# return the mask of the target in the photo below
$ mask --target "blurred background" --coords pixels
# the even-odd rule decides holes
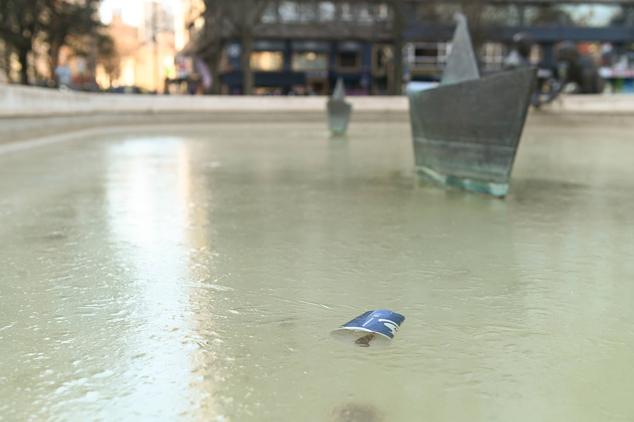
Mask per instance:
[[[521,65],[538,66],[542,89],[553,89],[551,85],[562,85],[561,90],[578,93],[634,93],[634,0],[586,1],[532,0],[365,0],[361,1],[275,0],[0,0],[0,82],[98,92],[175,94],[280,95],[322,95],[330,93],[338,76],[343,78],[350,95],[399,95],[410,86],[439,80],[450,48],[455,13],[461,11],[467,16],[483,73]]]

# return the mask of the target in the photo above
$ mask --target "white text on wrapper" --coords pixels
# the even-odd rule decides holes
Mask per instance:
[[[383,325],[391,331],[392,336],[395,336],[399,328],[399,325],[392,321],[387,319],[379,319],[378,321],[383,323]]]

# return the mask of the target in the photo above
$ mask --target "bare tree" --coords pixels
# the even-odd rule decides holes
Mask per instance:
[[[86,35],[90,37],[98,38],[101,25],[98,18],[98,7],[101,0],[85,0],[82,2],[73,2],[66,0],[45,0],[46,6],[44,15],[45,19],[43,23],[43,31],[49,47],[48,52],[48,59],[51,79],[55,79],[55,70],[58,68],[60,51],[63,46],[71,44],[71,38],[81,38]]]
[[[269,3],[269,0],[228,0],[227,9],[228,14],[227,16],[232,27],[232,31],[240,40],[240,64],[242,72],[242,91],[243,95],[252,95],[254,87],[254,78],[250,62],[251,54],[253,50],[254,32],[255,26],[259,23],[263,13]]]
[[[96,37],[97,45],[97,62],[102,65],[104,70],[108,76],[109,87],[112,87],[113,80],[119,77],[120,73],[120,58],[114,41],[112,37],[102,32],[99,32]]]
[[[543,5],[537,9],[537,13],[533,20],[535,24],[544,25],[571,25],[573,22],[572,17],[563,9],[559,8],[555,5],[547,4],[549,5]]]
[[[17,54],[19,62],[21,66],[20,73],[20,83],[25,85],[29,83],[29,55],[33,48],[33,44],[42,27],[40,17],[45,8],[45,0],[2,0],[0,3],[0,36],[4,41],[8,48]]]
[[[251,54],[253,49],[254,31],[255,26],[260,23],[260,19],[270,0],[205,0],[206,9],[204,13],[205,23],[198,50],[208,64],[213,79],[212,92],[219,93],[219,66],[224,45],[227,38],[234,37],[240,39],[240,63],[242,74],[243,95],[252,95],[254,86],[254,79],[250,62]]]
[[[469,29],[474,47],[474,51],[479,51],[484,42],[483,23],[483,18],[486,2],[486,0],[460,0],[460,4],[462,12],[466,17],[469,25]]]
[[[391,0],[389,4],[391,9],[392,27],[393,62],[392,69],[391,86],[387,88],[390,95],[400,95],[402,92],[403,70],[403,57],[404,39],[403,35],[405,23],[404,10],[404,0]]]
[[[196,53],[201,56],[209,68],[212,77],[211,94],[220,94],[220,65],[223,51],[225,44],[225,37],[227,33],[226,10],[227,1],[211,0],[205,0],[205,10],[203,14],[205,22],[205,25],[197,41]]]
[[[4,42],[6,51],[15,53],[21,66],[19,82],[27,85],[29,81],[29,57],[36,42],[43,41],[47,43],[49,60],[50,76],[54,78],[54,73],[58,63],[59,52],[63,45],[67,45],[71,36],[79,37],[89,34],[94,35],[100,26],[97,14],[98,6],[101,0],[85,0],[81,2],[75,2],[68,0],[0,0],[0,37]]]
[[[3,72],[6,78],[9,83],[11,80],[11,55],[12,57],[11,51],[8,45],[4,41],[0,40],[0,68]]]
[[[430,21],[440,21],[444,23],[449,23],[453,21],[452,16],[455,12],[459,11],[463,13],[467,19],[469,25],[469,29],[475,51],[480,51],[487,40],[486,28],[500,22],[508,22],[512,20],[513,8],[514,6],[510,4],[499,4],[494,7],[489,7],[491,4],[490,0],[460,0],[450,3],[439,0],[428,0],[423,4],[425,17]]]

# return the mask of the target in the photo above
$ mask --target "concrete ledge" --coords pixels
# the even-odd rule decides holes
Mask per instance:
[[[26,117],[48,115],[63,115],[109,113],[154,113],[232,111],[236,112],[263,111],[317,111],[325,109],[326,97],[280,97],[262,96],[254,97],[232,96],[168,96],[112,94],[97,94],[8,85],[0,85],[0,117]],[[356,111],[404,111],[408,106],[406,97],[349,97]]]
[[[111,94],[97,94],[0,84],[0,118],[17,117],[32,117],[89,114],[132,113],[150,114],[157,113],[222,112],[277,112],[306,111],[319,112],[325,109],[326,97],[254,97],[232,96],[166,96]],[[552,104],[545,107],[541,111],[556,113],[634,113],[634,95],[602,95],[568,96],[562,97]],[[356,112],[408,112],[408,102],[405,96],[395,97],[348,97]]]
[[[567,113],[616,114],[634,114],[634,95],[622,94],[616,94],[612,95],[572,95],[562,96],[551,104],[543,107],[544,111],[562,114]]]
[[[238,122],[244,124],[251,122],[312,121],[322,121],[326,124],[325,111],[326,97],[251,97],[229,96],[164,96],[84,93],[0,84],[0,143],[8,143],[36,137],[95,127],[146,125]],[[634,95],[564,96],[552,104],[530,114],[529,121],[550,120],[554,117],[578,124],[592,124],[592,115],[621,124],[628,124],[634,114]],[[354,108],[352,122],[409,121],[409,106],[406,96],[396,97],[348,97]]]

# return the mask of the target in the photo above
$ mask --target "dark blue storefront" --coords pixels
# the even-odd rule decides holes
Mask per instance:
[[[254,45],[254,53],[277,55],[278,65],[264,70],[253,66],[256,94],[273,95],[296,95],[329,94],[340,76],[344,80],[347,92],[351,95],[387,94],[390,73],[377,57],[377,52],[390,43],[355,40],[336,41],[310,40],[257,40]],[[555,47],[562,41],[606,43],[610,43],[619,51],[628,51],[634,40],[634,26],[612,26],[596,28],[583,28],[571,26],[550,25],[546,26],[515,26],[486,28],[483,34],[486,41],[510,46],[515,34],[526,33],[541,50],[541,62],[547,65],[555,62]],[[404,31],[405,42],[447,42],[451,37],[454,28],[449,25],[411,23]],[[242,90],[242,73],[240,69],[239,43],[235,42],[228,47],[227,67],[221,76],[224,92],[230,94],[240,94]],[[436,80],[437,72],[425,75],[407,74],[410,80]],[[316,67],[301,58],[315,58]]]
[[[253,54],[256,59],[252,64],[256,93],[274,95],[321,95],[330,93],[338,78],[342,78],[349,93],[361,95],[370,93],[373,81],[372,62],[372,54],[373,48],[371,43],[351,40],[343,41],[287,40],[259,40],[254,43]],[[240,43],[234,42],[227,47],[227,62],[225,71],[220,76],[226,93],[239,95],[242,91],[242,73],[240,69]],[[276,64],[264,70],[257,58],[268,59]]]

